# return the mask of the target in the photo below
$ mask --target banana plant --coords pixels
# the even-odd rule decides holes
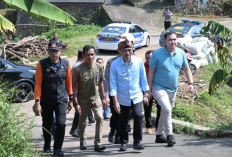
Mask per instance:
[[[45,0],[3,0],[5,3],[12,7],[17,9],[21,9],[27,13],[38,18],[48,21],[49,19],[55,21],[73,25],[75,23],[76,19],[64,11],[53,5]]]
[[[212,77],[210,81],[209,90],[209,94],[212,95],[216,92],[218,88],[220,88],[223,84],[227,84],[228,86],[232,87],[232,71],[231,66],[232,68],[232,63],[230,59],[230,53],[227,47],[231,47],[232,45],[232,30],[218,22],[219,21],[211,20],[207,23],[205,24],[201,31],[201,34],[208,36],[211,41],[214,42],[215,49],[217,53],[220,63],[221,64],[223,69],[220,69],[215,72]],[[219,41],[221,40],[216,37],[219,35],[220,35],[223,37],[224,41],[225,44],[221,44],[223,43]]]

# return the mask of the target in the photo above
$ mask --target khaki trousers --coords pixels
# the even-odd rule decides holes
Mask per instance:
[[[91,107],[94,114],[94,117],[96,121],[95,136],[94,144],[96,145],[100,145],[101,143],[102,136],[103,118],[102,102],[101,101],[99,97],[92,105],[92,107]],[[90,107],[84,107],[81,103],[81,114],[79,118],[79,120],[78,129],[80,138],[80,142],[85,142],[86,138],[86,133],[85,131],[87,122],[87,118]]]

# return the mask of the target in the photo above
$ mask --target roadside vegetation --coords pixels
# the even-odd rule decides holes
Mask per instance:
[[[86,25],[70,26],[65,28],[59,29],[54,28],[50,29],[50,31],[42,33],[42,34],[38,36],[41,38],[46,37],[44,38],[49,39],[53,38],[53,33],[56,32],[58,33],[59,38],[62,42],[66,42],[68,44],[68,48],[60,55],[69,57],[76,56],[77,54],[78,49],[82,49],[84,46],[88,44],[93,45],[95,44],[96,35],[100,32],[103,27],[97,25],[91,24],[93,25]],[[41,59],[49,57],[46,55],[39,58],[27,58],[32,62],[41,60]]]
[[[0,122],[0,138],[1,136],[0,145],[0,156],[3,157],[25,157],[38,156],[37,152],[36,151],[33,147],[31,142],[30,141],[32,135],[33,121],[34,119],[31,117],[29,117],[28,113],[24,113],[20,111],[22,104],[13,104],[13,101],[14,97],[9,97],[9,95],[13,95],[14,92],[16,92],[13,88],[9,89],[8,85],[5,83],[1,83],[1,78],[0,81],[0,117],[1,121]]]

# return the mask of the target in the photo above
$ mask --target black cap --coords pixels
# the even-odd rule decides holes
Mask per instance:
[[[58,51],[62,49],[62,45],[60,41],[61,40],[50,40],[48,45],[48,49],[51,50],[58,50]]]

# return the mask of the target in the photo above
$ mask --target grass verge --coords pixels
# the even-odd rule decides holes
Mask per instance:
[[[53,33],[56,32],[58,33],[59,37],[59,38],[62,42],[66,42],[68,44],[68,48],[60,55],[63,56],[67,56],[68,58],[74,56],[78,55],[77,54],[78,49],[82,49],[84,46],[89,44],[91,45],[95,45],[95,41],[96,35],[100,32],[103,27],[97,26],[99,25],[95,25],[91,24],[93,25],[87,25],[71,26],[66,28],[58,29],[53,29],[48,32],[43,33],[38,37],[46,37],[44,38],[49,39],[53,38]],[[33,58],[29,57],[28,59],[33,62],[36,61],[38,61],[44,58],[46,58],[49,56],[47,55],[37,58]],[[16,62],[19,63],[21,62]]]

